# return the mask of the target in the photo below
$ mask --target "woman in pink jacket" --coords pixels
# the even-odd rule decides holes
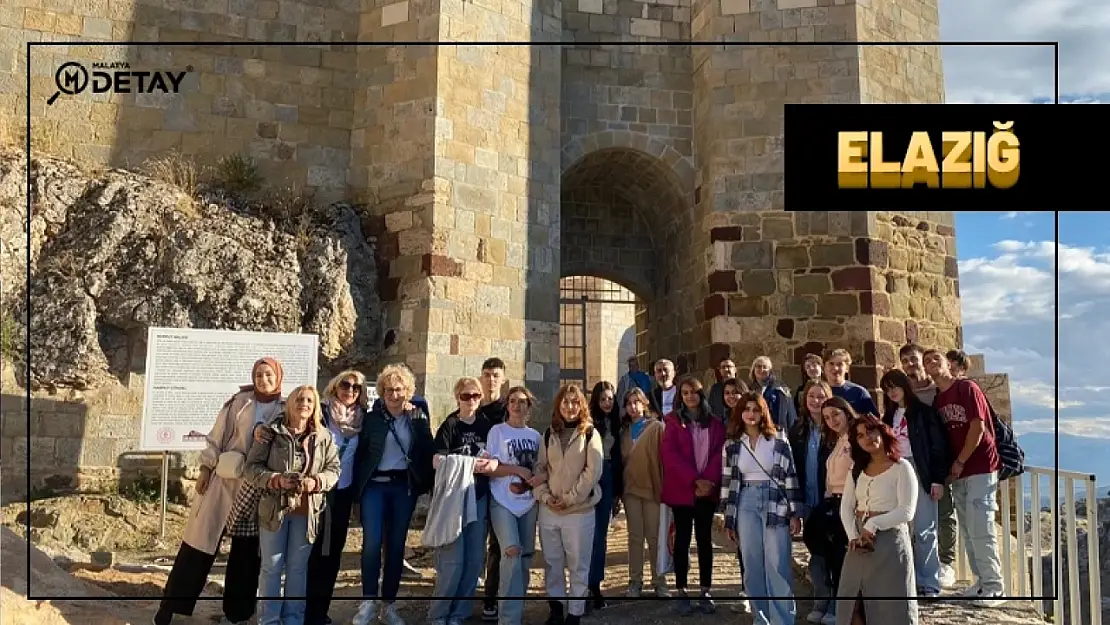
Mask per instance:
[[[677,410],[665,415],[665,427],[660,444],[660,454],[662,465],[661,502],[672,509],[675,527],[674,550],[674,569],[678,594],[675,607],[681,616],[689,615],[693,609],[686,590],[689,567],[689,552],[692,532],[697,541],[700,593],[699,610],[710,615],[716,610],[710,594],[713,562],[712,524],[718,503],[722,478],[722,455],[726,437],[725,425],[721,419],[713,417],[701,382],[692,376],[684,376],[677,385],[680,398]]]

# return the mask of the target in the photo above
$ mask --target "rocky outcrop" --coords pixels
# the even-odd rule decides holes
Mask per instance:
[[[30,381],[31,388],[93,388],[115,378],[123,381],[131,370],[141,370],[147,327],[157,326],[316,333],[320,340],[320,365],[323,370],[372,365],[381,349],[382,325],[372,242],[364,237],[359,212],[349,205],[337,204],[304,212],[304,219],[282,219],[209,190],[193,197],[166,183],[128,171],[85,172],[69,162],[37,157],[30,164],[31,215],[27,240],[26,156],[17,152],[0,152],[0,260],[4,314],[21,321],[30,311]],[[21,360],[23,349],[7,355]]]

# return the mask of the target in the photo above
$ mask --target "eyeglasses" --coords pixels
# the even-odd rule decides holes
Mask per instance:
[[[339,383],[339,389],[346,391],[353,391],[359,394],[362,390],[362,385],[357,383],[352,383],[347,381],[343,381]]]
[[[458,396],[460,401],[472,401],[481,399],[482,394],[478,393],[462,393]]]

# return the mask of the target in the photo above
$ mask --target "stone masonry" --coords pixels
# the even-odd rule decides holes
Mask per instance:
[[[783,213],[782,115],[785,102],[938,102],[944,100],[939,52],[935,47],[833,45],[837,41],[936,40],[936,0],[528,0],[192,0],[13,0],[0,7],[0,125],[8,139],[18,138],[24,107],[25,41],[60,43],[35,50],[30,63],[33,148],[87,161],[131,166],[172,149],[207,164],[233,153],[253,156],[270,182],[313,190],[323,199],[350,198],[362,204],[367,235],[377,239],[382,297],[390,330],[387,359],[407,361],[440,419],[451,407],[450,386],[492,354],[505,359],[511,380],[525,382],[546,402],[559,386],[559,277],[589,274],[617,281],[646,303],[647,358],[670,357],[684,370],[704,372],[727,353],[744,369],[755,355],[766,353],[793,383],[804,353],[846,346],[854,356],[853,379],[872,388],[905,339],[946,348],[961,345],[953,221],[950,213]],[[66,95],[47,108],[57,66],[67,61],[127,61],[133,70],[190,70],[180,96]],[[89,46],[77,42],[93,40],[181,42],[174,46]],[[490,41],[533,41],[539,45],[473,45]],[[350,45],[437,41],[444,45]]]

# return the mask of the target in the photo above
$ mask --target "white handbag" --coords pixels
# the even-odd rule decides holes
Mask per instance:
[[[245,455],[237,451],[228,451],[223,453],[218,457],[218,461],[215,468],[215,474],[223,479],[239,479],[242,475],[245,465]]]

